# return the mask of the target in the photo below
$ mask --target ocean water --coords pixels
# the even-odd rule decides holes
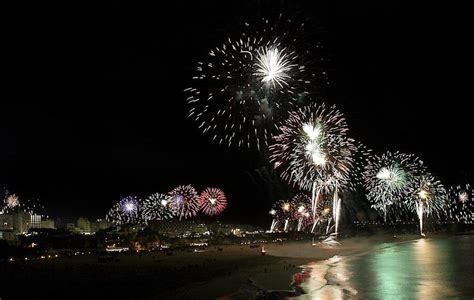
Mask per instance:
[[[424,238],[410,242],[381,244],[374,251],[350,256],[336,256],[324,261],[310,263],[304,267],[301,273],[295,275],[301,283],[297,287],[305,293],[295,299],[427,299],[474,299],[474,236],[470,235],[441,238]]]

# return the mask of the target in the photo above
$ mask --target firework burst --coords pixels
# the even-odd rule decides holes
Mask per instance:
[[[107,222],[113,223],[116,225],[137,224],[141,222],[141,207],[140,202],[138,198],[134,196],[128,196],[123,198],[111,208],[106,217]]]
[[[315,182],[320,189],[327,191],[332,191],[335,185],[343,187],[349,184],[351,171],[357,149],[354,140],[347,137],[348,127],[342,114],[333,106],[328,108],[324,105],[313,104],[299,109],[290,113],[289,119],[280,127],[280,134],[274,136],[275,143],[270,146],[271,154],[270,160],[274,165],[275,169],[279,171],[283,179],[305,190],[311,190]]]
[[[294,207],[293,214],[293,220],[297,222],[297,231],[303,230],[311,224],[312,224],[311,209],[311,198],[307,195],[303,193],[299,193],[292,198],[292,207]]]
[[[196,215],[199,208],[199,199],[196,190],[190,185],[182,185],[177,187],[168,193],[169,199],[169,204],[175,215],[179,216],[179,219],[184,218],[192,217]]]
[[[449,217],[452,221],[460,223],[468,224],[472,224],[474,221],[474,203],[472,200],[473,191],[469,184],[462,186],[451,187],[449,190],[449,196],[448,209]]]
[[[16,209],[17,209],[21,206],[19,201],[19,197],[17,195],[13,194],[9,194],[7,190],[4,190],[4,195],[2,195],[4,199],[4,205],[0,210],[0,214],[11,212]]]
[[[159,193],[154,193],[145,200],[144,200],[142,204],[142,208],[143,220],[147,223],[152,220],[165,220],[173,218],[173,213],[169,206],[169,200],[168,195]]]
[[[338,208],[341,200],[338,196],[338,190],[350,187],[352,174],[358,147],[354,141],[347,136],[348,127],[342,114],[333,106],[328,108],[324,105],[313,104],[299,109],[290,113],[288,120],[280,128],[280,134],[274,136],[275,143],[270,146],[271,155],[270,159],[274,164],[275,169],[280,172],[282,178],[304,190],[312,190],[311,207],[314,226],[316,222],[317,208],[320,194],[333,192],[334,196],[334,206],[333,210],[339,212]],[[335,215],[336,231],[339,218]]]
[[[307,90],[314,85],[313,81],[316,72],[308,72],[303,59],[307,51],[302,51],[297,55],[297,34],[293,35],[289,32],[280,30],[278,26],[268,26],[269,22],[264,20],[264,30],[253,30],[248,23],[243,33],[235,39],[228,38],[223,44],[210,50],[206,62],[198,62],[197,73],[193,78],[193,87],[185,89],[189,106],[189,117],[195,120],[202,132],[210,134],[219,144],[236,145],[240,147],[258,147],[267,146],[267,140],[275,130],[275,122],[286,118],[288,109],[305,101],[308,94]]]
[[[10,194],[8,190],[4,189],[1,192],[3,200],[4,206],[0,208],[0,214],[11,213],[15,211],[22,211],[27,213],[31,215],[37,215],[48,218],[45,212],[45,208],[42,204],[38,198],[23,199],[20,203],[19,197],[15,194]]]
[[[272,224],[271,231],[274,231],[277,227],[282,225],[284,231],[287,231],[289,227],[289,223],[293,218],[295,211],[294,202],[286,200],[280,200],[275,203],[269,213],[273,218]]]
[[[274,136],[275,143],[270,146],[271,154],[270,159],[273,163],[275,168],[280,172],[282,178],[304,190],[311,190],[315,182],[324,190],[331,191],[335,185],[344,186],[349,183],[351,169],[355,152],[357,148],[352,139],[348,138],[346,134],[348,129],[346,122],[342,114],[333,106],[328,108],[324,105],[313,104],[297,110],[290,113],[290,117],[280,128],[281,134]]]
[[[203,212],[207,215],[212,216],[218,215],[223,212],[227,205],[227,200],[225,195],[223,191],[217,188],[207,188],[201,193],[199,197],[200,209]]]
[[[273,48],[266,48],[266,47],[257,51],[257,66],[256,64],[257,72],[254,74],[258,77],[261,78],[261,82],[267,83],[267,88],[272,87],[272,88],[288,86],[288,81],[291,80],[290,74],[292,70],[296,65],[290,63],[295,59],[291,59],[291,52],[287,58],[287,54],[275,47]]]
[[[410,191],[410,184],[414,177],[424,171],[424,167],[422,162],[416,156],[397,152],[393,153],[387,152],[380,156],[375,155],[369,158],[363,175],[364,183],[365,187],[368,192],[367,197],[372,207],[382,215],[386,222],[388,213],[398,218],[400,213],[403,213],[402,199],[407,196]]]
[[[12,195],[8,195],[5,200],[5,204],[7,208],[12,209],[19,206],[19,197],[17,195],[13,194]]]
[[[426,173],[422,175],[414,177],[410,185],[409,199],[405,202],[409,210],[415,212],[419,218],[420,234],[424,236],[423,229],[423,219],[425,215],[433,217],[435,219],[441,218],[444,213],[444,208],[446,207],[447,195],[445,188],[438,180],[429,173]]]

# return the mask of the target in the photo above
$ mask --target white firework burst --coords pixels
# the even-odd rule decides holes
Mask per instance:
[[[474,192],[469,183],[462,186],[460,185],[453,187],[449,188],[449,196],[448,209],[449,217],[452,222],[468,224],[474,224],[474,201],[472,201],[472,196]]]
[[[277,85],[281,88],[288,86],[288,82],[291,78],[290,76],[292,69],[298,65],[296,65],[291,63],[292,53],[286,54],[285,49],[281,50],[277,48],[263,48],[257,52],[257,70],[256,75],[262,77],[261,81],[268,84],[275,88]]]
[[[140,200],[135,196],[128,196],[123,198],[111,208],[106,216],[106,221],[117,225],[138,224],[143,221],[141,217],[141,207]]]
[[[169,205],[169,198],[167,194],[155,193],[147,198],[142,204],[142,210],[143,218],[146,223],[153,220],[165,220],[173,218],[173,213]]]
[[[184,90],[189,107],[188,116],[196,121],[200,130],[204,133],[211,135],[212,139],[220,144],[233,145],[240,147],[256,148],[267,147],[269,139],[276,129],[276,124],[287,117],[288,110],[306,101],[310,91],[316,86],[315,77],[324,72],[319,72],[310,67],[311,71],[307,70],[305,57],[310,50],[299,51],[296,40],[299,35],[293,35],[284,30],[278,30],[276,25],[268,28],[269,23],[264,21],[264,31],[252,30],[248,23],[243,33],[236,38],[229,38],[221,45],[210,50],[206,61],[198,63],[192,86]]]
[[[180,219],[184,217],[185,219],[191,217],[196,216],[199,209],[199,200],[197,192],[191,185],[182,185],[175,188],[168,193],[170,207],[173,211]]]

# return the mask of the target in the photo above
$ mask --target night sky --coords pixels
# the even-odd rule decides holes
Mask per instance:
[[[50,215],[78,217],[82,215],[100,217],[122,196],[131,194],[144,197],[154,192],[166,192],[178,184],[193,184],[199,189],[208,186],[222,187],[228,194],[229,206],[224,218],[231,220],[257,220],[266,217],[270,204],[254,174],[260,162],[258,152],[218,146],[199,133],[197,125],[186,117],[183,89],[189,86],[197,62],[205,57],[209,49],[218,45],[243,22],[277,14],[309,18],[331,54],[328,69],[331,85],[327,91],[326,102],[337,104],[346,115],[353,135],[378,153],[387,150],[416,153],[445,184],[462,183],[473,177],[472,138],[471,82],[464,76],[470,51],[467,47],[471,34],[462,7],[422,6],[415,7],[410,2],[378,1],[362,4],[357,1],[341,4],[334,1],[313,1],[294,3],[290,1],[216,1],[155,1],[151,4],[138,4],[134,1],[109,1],[102,7],[79,2],[47,6],[43,3],[28,8],[24,4],[4,10],[12,17],[2,36],[4,84],[0,109],[0,185],[24,198],[39,197]]]

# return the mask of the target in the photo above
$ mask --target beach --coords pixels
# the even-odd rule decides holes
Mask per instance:
[[[244,258],[245,262],[241,262],[236,268],[232,268],[224,277],[215,277],[210,280],[190,284],[168,293],[160,295],[156,299],[164,297],[170,299],[174,297],[185,298],[193,294],[193,299],[221,298],[226,299],[252,299],[259,290],[292,290],[291,284],[294,274],[301,272],[303,266],[312,262],[322,261],[338,255],[353,255],[370,251],[379,244],[389,242],[399,242],[408,241],[419,238],[417,235],[396,236],[384,234],[367,237],[358,237],[343,239],[338,247],[329,247],[316,242],[314,247],[311,241],[286,242],[280,245],[276,243],[265,244],[266,255],[262,256],[259,249],[237,246],[228,246],[221,254],[227,253],[227,258],[220,258],[232,261],[231,257],[237,256]]]

